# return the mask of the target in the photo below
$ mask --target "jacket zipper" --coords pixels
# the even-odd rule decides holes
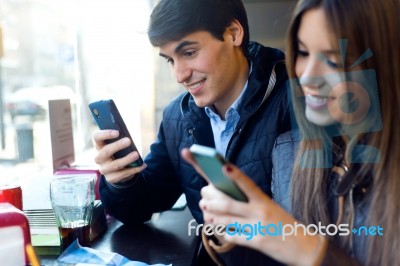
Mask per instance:
[[[191,127],[188,131],[189,134],[193,136],[192,137],[194,141],[194,143],[198,144],[198,143],[197,139],[196,139],[194,134],[195,130],[194,126],[192,129]]]
[[[276,65],[274,65],[272,70],[271,73],[267,89],[266,93],[264,95],[263,99],[259,105],[253,113],[246,121],[248,121],[249,118],[255,114],[262,105],[268,98],[272,91],[275,86],[276,82],[276,73],[275,69]],[[229,148],[235,137],[239,136],[240,133],[245,126],[247,124],[245,123],[241,126],[236,128],[235,131],[232,136],[228,143],[225,156],[227,160],[228,159],[229,159],[227,155],[228,155]]]

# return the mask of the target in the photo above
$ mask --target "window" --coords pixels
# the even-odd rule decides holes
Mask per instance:
[[[136,144],[144,156],[148,153],[150,144],[155,140],[163,108],[173,97],[184,90],[174,79],[167,64],[159,58],[157,49],[152,48],[147,38],[146,29],[151,8],[156,0],[83,0],[0,0],[0,174],[0,184],[23,184],[30,180],[43,180],[52,175],[52,165],[48,107],[48,99],[70,97],[73,117],[74,147],[77,163],[94,165],[93,158],[95,153],[92,141],[92,133],[96,128],[87,106],[89,102],[104,98],[112,98],[116,103]],[[251,38],[269,46],[283,48],[285,31],[290,16],[286,10],[291,10],[296,1],[278,1],[244,0],[245,6],[248,12]]]
[[[43,0],[0,0],[1,53],[0,62],[0,146],[0,185],[14,183],[20,184],[34,178],[40,181],[42,177],[52,175],[52,165],[48,107],[48,99],[70,98],[72,110],[75,153],[77,163],[94,164],[93,158],[95,153],[92,141],[92,134],[96,128],[87,106],[89,102],[105,98],[114,99],[139,149],[145,155],[150,144],[155,139],[154,74],[155,52],[147,39],[146,28],[152,1],[148,0],[135,1],[115,0],[100,1],[90,0],[81,1]]]

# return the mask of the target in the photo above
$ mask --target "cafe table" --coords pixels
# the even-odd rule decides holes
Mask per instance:
[[[123,225],[122,223],[112,217],[107,218],[108,229],[105,233],[94,240],[91,247],[100,251],[117,253],[133,261],[140,261],[149,264],[171,264],[174,266],[189,266],[193,263],[199,243],[199,237],[194,234],[194,230],[189,236],[188,228],[188,224],[193,218],[188,208],[187,206],[182,210],[170,210],[154,215],[150,221],[140,225],[130,226]],[[55,265],[63,266],[67,264],[57,262],[57,257],[53,256],[42,256],[40,259],[42,265]]]

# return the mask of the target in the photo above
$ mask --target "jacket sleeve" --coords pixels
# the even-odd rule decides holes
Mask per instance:
[[[109,184],[102,175],[100,182],[100,191],[101,199],[108,213],[125,224],[133,224],[142,223],[150,219],[153,213],[167,210],[171,208],[181,194],[182,190],[166,147],[162,124],[158,136],[158,141],[151,145],[151,149],[149,154],[144,161],[147,167],[144,171],[134,177],[132,181],[116,184]]]
[[[291,191],[291,182],[292,178],[293,166],[295,162],[296,153],[298,148],[298,143],[293,136],[296,134],[294,131],[289,131],[282,134],[276,139],[272,153],[272,161],[273,165],[272,174],[272,186],[273,198],[275,202],[276,202],[288,212],[291,213],[291,197],[290,199]]]

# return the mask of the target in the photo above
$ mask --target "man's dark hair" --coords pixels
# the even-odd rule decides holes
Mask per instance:
[[[153,46],[158,47],[163,45],[171,41],[176,41],[191,33],[202,30],[209,32],[214,37],[219,40],[223,41],[223,34],[228,26],[236,19],[242,26],[244,30],[244,37],[241,47],[246,57],[248,53],[249,37],[249,31],[247,15],[243,4],[241,0],[160,0],[151,13],[148,31],[148,36],[150,41]]]

